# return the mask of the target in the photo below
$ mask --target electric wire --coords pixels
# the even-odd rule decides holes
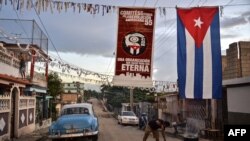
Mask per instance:
[[[58,51],[50,37],[50,35],[49,35],[45,26],[43,23],[43,21],[41,19],[39,14],[38,13],[37,9],[36,9],[34,4],[32,0],[31,2],[32,6],[35,11],[36,14],[39,20],[43,27],[46,34],[47,34],[48,38],[50,41],[57,54],[61,61],[62,61],[62,60],[58,52]]]
[[[145,6],[147,2],[147,0],[144,0],[143,8],[144,6],[145,8]]]

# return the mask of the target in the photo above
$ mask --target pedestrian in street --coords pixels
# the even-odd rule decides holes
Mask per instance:
[[[145,129],[144,138],[143,136],[143,141],[146,141],[150,133],[152,132],[153,136],[154,137],[156,141],[159,141],[159,134],[158,129],[160,129],[163,137],[164,141],[166,141],[165,134],[165,128],[171,125],[170,124],[168,121],[164,121],[161,119],[155,119],[157,120],[153,120],[149,121]]]
[[[22,53],[21,52],[19,57],[20,61],[20,65],[19,69],[22,79],[26,78],[25,77],[25,70],[26,66],[25,59],[25,55]]]

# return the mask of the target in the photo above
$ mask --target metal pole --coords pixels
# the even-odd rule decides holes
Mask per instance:
[[[156,93],[155,92],[154,96],[156,100],[157,103],[156,108],[156,117],[154,118],[159,118],[159,105],[158,94]]]
[[[211,108],[212,108],[211,112],[212,110],[211,115],[212,116],[211,121],[212,129],[215,129],[216,124],[217,112],[217,101],[214,99],[212,99],[211,102]]]
[[[132,112],[133,110],[133,87],[131,87],[130,90],[130,108]]]

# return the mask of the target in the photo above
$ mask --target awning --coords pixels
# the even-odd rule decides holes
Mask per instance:
[[[31,87],[27,88],[25,88],[25,91],[27,91],[34,92],[32,91],[39,93],[47,93],[47,90],[46,89],[42,89]]]
[[[46,99],[52,99],[54,97],[50,96],[46,96]]]
[[[54,98],[51,96],[45,96],[45,98],[46,100]],[[36,98],[41,99],[43,99],[43,96],[36,96]]]

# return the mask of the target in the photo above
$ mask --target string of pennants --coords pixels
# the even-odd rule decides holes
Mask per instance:
[[[32,50],[36,52],[36,60],[38,63],[40,65],[35,67],[39,70],[45,70],[46,64],[46,62],[48,62],[51,68],[54,68],[61,71],[57,71],[58,74],[61,74],[61,76],[68,76],[72,78],[74,77],[78,77],[78,78],[83,80],[86,82],[91,82],[102,83],[98,81],[103,81],[101,82],[106,83],[113,77],[110,75],[102,74],[91,71],[81,68],[75,66],[71,64],[66,63],[61,60],[56,59],[51,56],[49,57],[53,60],[49,60],[48,58],[44,58],[43,55],[41,55],[38,49],[32,48]],[[21,45],[20,41],[17,37],[13,36],[10,35],[0,28],[0,35],[9,40],[15,41],[20,50],[23,51],[28,52],[31,56],[32,54],[30,53],[31,49],[30,47],[33,45],[27,44],[25,48]],[[4,51],[7,54],[9,54],[8,50],[1,44],[0,47],[0,49]],[[89,79],[86,79],[87,76],[91,76],[93,78]],[[69,75],[73,73],[74,75]],[[95,78],[97,79],[92,79]]]
[[[62,62],[55,58],[53,58],[52,61],[49,62],[50,67],[49,72],[56,72],[59,76],[71,79],[76,79],[84,82],[85,83],[90,83],[99,85],[103,84],[110,85],[110,81],[113,76],[111,75],[105,75],[90,71],[88,71],[84,69],[73,66],[72,66],[69,64],[62,63]],[[153,81],[154,86],[152,87],[154,88],[140,88],[143,90],[147,90],[153,92],[164,92],[177,91],[178,89],[176,82],[164,81]],[[44,72],[45,71],[46,63],[43,59],[39,57],[41,55],[36,55],[38,56],[36,65],[35,66],[36,70]],[[5,47],[1,45],[0,48],[2,51],[3,49],[5,53],[8,53],[6,48]],[[23,50],[23,48],[20,49]],[[58,71],[55,70],[57,69]]]
[[[103,16],[106,14],[110,13],[115,12],[118,6],[112,5],[95,4],[89,3],[80,3],[67,1],[49,0],[0,0],[0,6],[4,5],[8,5],[10,3],[13,7],[15,9],[18,11],[22,12],[25,8],[28,10],[30,10],[35,7],[38,13],[45,12],[49,10],[50,10],[51,13],[54,13],[54,11],[58,11],[60,13],[64,11],[66,12],[70,9],[72,9],[74,13],[75,12],[81,13],[83,12],[95,15],[96,14],[100,14]],[[166,15],[166,11],[167,7],[157,7],[159,10],[160,15]]]
[[[37,64],[36,62],[35,68],[39,71],[44,71],[46,66],[46,62],[48,62],[50,67],[49,72],[55,72],[59,75],[63,77],[80,80],[86,83],[103,84],[110,84],[110,80],[111,80],[113,76],[111,75],[102,74],[87,70],[64,62],[58,59],[51,56],[50,55],[51,60],[50,61],[45,58],[42,57],[44,56],[40,54],[38,50],[34,50],[36,53],[37,59],[36,57]],[[154,88],[140,88],[143,89],[148,90],[153,92],[157,91],[166,92],[173,91],[177,91],[177,86],[176,82],[162,81],[153,81],[154,86],[152,87]],[[0,29],[0,33],[1,35],[9,40],[12,40],[16,42],[18,47],[22,51],[29,51],[31,46],[29,43],[26,47],[22,47],[19,39],[18,38],[7,33],[4,30]],[[0,49],[4,51],[4,52],[8,54],[8,52],[6,48],[1,44]],[[57,70],[59,71],[54,71]]]

